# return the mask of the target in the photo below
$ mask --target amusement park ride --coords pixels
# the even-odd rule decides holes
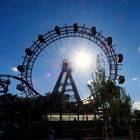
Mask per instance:
[[[125,80],[124,76],[118,74],[119,67],[120,67],[123,60],[123,55],[121,54],[116,54],[112,44],[112,37],[107,37],[107,38],[102,35],[102,32],[98,32],[96,31],[96,27],[93,27],[89,28],[84,26],[86,25],[80,26],[76,23],[75,22],[72,26],[68,26],[66,25],[62,27],[57,26],[52,30],[43,35],[39,35],[37,41],[35,41],[31,47],[25,49],[25,54],[24,59],[22,64],[17,66],[17,70],[20,72],[20,76],[17,76],[5,74],[0,74],[0,93],[2,93],[7,94],[9,89],[10,83],[10,79],[14,79],[20,81],[20,85],[19,83],[16,88],[21,92],[22,92],[22,95],[33,98],[35,97],[42,96],[42,94],[37,91],[35,86],[34,86],[32,78],[33,78],[33,72],[36,61],[41,54],[44,50],[46,48],[51,44],[59,40],[61,40],[65,38],[79,38],[83,39],[83,38],[97,45],[102,51],[105,55],[108,62],[109,70],[109,74],[108,78],[114,82],[115,84],[118,81],[119,84],[123,84]],[[55,85],[52,91],[49,96],[54,95],[60,94],[62,95],[69,94],[69,92],[73,92],[73,96],[75,99],[76,104],[81,105],[83,101],[82,100],[79,94],[76,84],[77,84],[74,79],[71,67],[69,64],[69,60],[63,58],[62,63],[62,68],[59,75]]]

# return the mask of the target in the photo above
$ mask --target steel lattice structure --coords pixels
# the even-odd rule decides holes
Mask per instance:
[[[36,60],[40,54],[47,46],[56,41],[61,39],[71,37],[84,38],[96,44],[100,47],[106,56],[109,66],[109,79],[110,79],[114,82],[116,81],[118,74],[118,63],[120,63],[121,62],[123,58],[122,54],[116,54],[112,44],[112,38],[110,37],[104,37],[101,32],[97,32],[96,29],[96,27],[88,28],[84,26],[78,26],[76,23],[72,25],[74,26],[68,26],[66,25],[62,27],[57,26],[52,30],[47,32],[46,34],[38,36],[38,40],[34,42],[32,46],[30,48],[26,48],[25,53],[26,51],[26,55],[24,56],[24,60],[22,64],[17,67],[18,69],[21,73],[21,79],[23,79],[25,81],[33,88],[32,77],[32,73],[34,65],[36,61]],[[37,95],[36,92],[32,92],[31,88],[25,84],[23,82],[23,86],[25,87],[25,94],[29,95],[30,96],[35,96]]]
[[[8,87],[10,83],[10,80],[8,79],[14,79],[19,81],[23,83],[21,84],[25,84],[29,89],[30,87],[30,90],[33,91],[31,92],[35,94],[30,94],[32,95],[26,93],[27,98],[28,96],[31,97],[40,96],[40,95],[28,82],[17,76],[6,74],[0,74],[0,88],[1,88],[3,93],[7,94],[8,90]],[[18,85],[17,86],[18,88]]]

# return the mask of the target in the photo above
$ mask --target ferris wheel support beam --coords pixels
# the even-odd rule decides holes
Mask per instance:
[[[71,91],[73,91],[74,95],[75,98],[79,106],[80,104],[81,106],[82,101],[81,103],[81,99],[79,95],[78,91],[76,87],[76,85],[72,76],[71,71],[71,67],[70,69],[69,64],[67,60],[63,60],[63,66],[57,81],[53,90],[52,94],[60,94],[64,95],[66,91],[66,88],[68,84],[68,80],[70,80],[70,84],[72,88]],[[63,84],[62,81],[62,80],[64,76],[65,75],[64,82]],[[65,74],[63,73],[67,73]],[[61,87],[62,85],[62,89]],[[59,90],[60,89],[62,90]]]

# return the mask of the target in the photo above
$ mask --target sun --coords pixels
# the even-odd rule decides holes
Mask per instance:
[[[84,51],[77,52],[76,56],[75,54],[75,60],[74,58],[76,66],[79,68],[84,69],[88,68],[91,64],[91,60],[92,60],[90,53],[87,52],[83,50]]]

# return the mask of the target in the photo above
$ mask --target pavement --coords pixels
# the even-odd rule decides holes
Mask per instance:
[[[85,137],[80,139],[81,140],[108,140],[103,138],[101,137]],[[128,137],[117,137],[115,138],[109,138],[107,139],[109,140],[130,140],[130,138]],[[54,139],[57,140],[77,140],[74,138],[64,138],[62,139]]]
[[[53,140],[107,140],[107,139],[105,139],[101,137],[85,137],[80,139],[72,138],[56,138]],[[128,137],[116,137],[112,138],[108,138],[108,139],[109,140],[132,140]],[[48,140],[46,139],[37,139],[40,140]],[[138,139],[133,139],[136,140],[140,140]]]

